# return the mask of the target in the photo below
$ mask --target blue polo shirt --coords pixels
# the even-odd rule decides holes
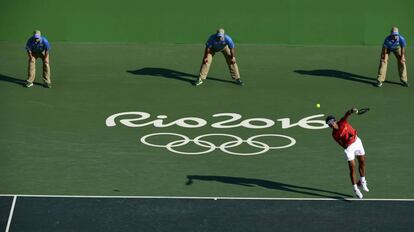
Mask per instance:
[[[217,34],[212,34],[214,35],[211,35],[206,43],[206,47],[208,48],[212,48],[215,52],[220,51],[226,46],[227,46],[231,49],[232,49],[236,46],[235,45],[231,37],[226,34],[224,36],[224,40],[218,40],[217,38]]]
[[[41,36],[40,40],[37,44],[34,37],[33,36],[29,38],[26,44],[26,50],[29,51],[29,50],[33,52],[34,53],[40,53],[46,50],[48,51],[52,48],[51,47],[48,41],[45,37]]]
[[[404,48],[406,45],[406,41],[404,37],[400,35],[398,36],[396,40],[392,40],[393,35],[390,35],[385,38],[383,46],[389,50],[392,51],[398,50],[396,49],[400,48]]]

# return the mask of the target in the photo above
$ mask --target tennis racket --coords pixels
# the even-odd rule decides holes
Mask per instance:
[[[357,115],[361,115],[366,113],[371,109],[369,108],[360,108],[362,109],[358,109],[356,113]]]

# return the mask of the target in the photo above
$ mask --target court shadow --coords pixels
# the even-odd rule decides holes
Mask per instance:
[[[337,78],[347,80],[363,83],[368,84],[375,86],[377,79],[375,78],[360,75],[342,71],[329,69],[318,69],[316,70],[295,70],[293,71],[297,73],[306,76],[311,76],[330,77]],[[391,84],[401,85],[399,82],[387,81],[384,82]]]
[[[170,69],[163,68],[145,67],[145,68],[134,70],[127,70],[127,72],[136,75],[143,76],[147,76],[160,77],[173,79],[186,82],[192,84],[196,83],[195,82],[198,78],[198,76],[191,74],[183,72]],[[207,77],[207,81],[211,80],[216,81],[228,83],[235,83],[234,81],[226,80],[224,80],[212,77]]]
[[[353,197],[353,196],[346,194],[336,192],[332,191],[315,188],[300,186],[265,180],[252,178],[235,177],[223,176],[212,176],[192,175],[188,175],[186,185],[192,185],[196,181],[214,181],[223,183],[243,186],[248,187],[261,187],[269,189],[273,189],[283,191],[305,194],[310,196],[342,200],[346,201],[345,197]]]
[[[3,81],[13,83],[21,86],[24,87],[26,86],[26,80],[19,79],[12,77],[0,74],[0,81]],[[34,82],[33,84],[41,86],[43,85],[40,83]]]

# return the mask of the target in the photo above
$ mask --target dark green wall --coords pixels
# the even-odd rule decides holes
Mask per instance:
[[[401,33],[407,38],[409,44],[414,35],[414,28],[410,23],[414,22],[414,0],[408,0],[290,0],[257,0],[253,1],[231,0],[210,0],[206,1],[196,0],[93,0],[0,0],[0,41],[25,41],[33,29],[39,28],[50,41],[97,42],[189,43],[204,43],[208,35],[212,33],[219,27],[224,27],[236,42],[243,43],[309,44],[334,45],[353,45],[380,44],[392,25],[399,25]]]

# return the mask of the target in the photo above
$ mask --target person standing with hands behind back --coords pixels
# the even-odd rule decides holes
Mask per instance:
[[[48,41],[45,37],[41,36],[41,32],[39,30],[35,30],[32,35],[28,40],[26,44],[26,50],[29,58],[28,67],[28,77],[26,87],[32,87],[35,79],[36,71],[36,59],[41,57],[43,64],[43,79],[46,87],[51,88],[50,70],[49,59],[49,52],[51,47]]]

